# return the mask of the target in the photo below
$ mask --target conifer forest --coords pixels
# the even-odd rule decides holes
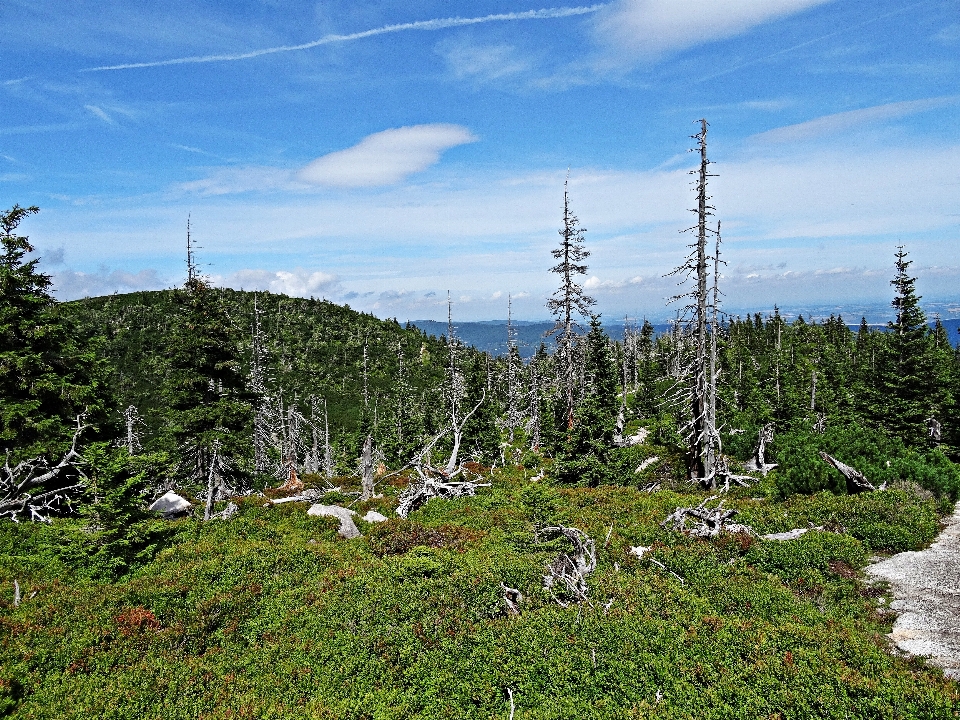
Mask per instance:
[[[0,442],[6,457],[0,476],[0,717],[31,718],[960,718],[960,670],[923,653],[904,653],[890,637],[899,613],[891,587],[871,577],[871,563],[931,545],[960,498],[960,354],[940,321],[923,313],[907,246],[890,253],[890,321],[881,329],[855,317],[785,319],[778,310],[735,316],[723,311],[722,209],[711,206],[707,124],[698,124],[692,203],[696,224],[678,238],[671,330],[657,333],[647,320],[611,332],[585,287],[591,246],[568,187],[558,188],[558,233],[551,269],[556,291],[543,302],[556,324],[530,359],[521,358],[511,317],[502,354],[485,353],[459,340],[455,304],[449,301],[447,331],[439,336],[323,300],[215,287],[200,271],[188,233],[186,281],[177,288],[58,302],[27,235],[35,207],[14,206],[0,213]]]

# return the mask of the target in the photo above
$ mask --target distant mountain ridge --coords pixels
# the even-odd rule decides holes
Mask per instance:
[[[490,320],[454,323],[455,332],[462,342],[495,356],[507,354],[507,320]],[[548,351],[552,352],[555,346],[553,339],[546,335],[555,325],[550,321],[515,321],[511,322],[516,332],[518,347],[521,357],[528,359],[535,354],[541,343],[545,344]],[[447,323],[429,320],[416,320],[410,322],[428,335],[438,337],[447,335]],[[941,320],[955,348],[960,342],[960,318]],[[614,339],[622,339],[623,321],[604,323],[605,331]],[[656,333],[660,334],[670,330],[671,323],[652,323]],[[860,322],[851,322],[846,318],[849,327],[856,332]],[[797,316],[793,314],[784,314],[784,319],[791,323]],[[870,323],[871,328],[883,329],[886,323]],[[814,315],[814,320],[823,321],[821,317]],[[810,315],[803,313],[804,318],[809,320]],[[928,324],[933,327],[932,319]]]

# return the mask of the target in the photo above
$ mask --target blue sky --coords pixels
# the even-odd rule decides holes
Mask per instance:
[[[507,293],[514,297],[514,316],[538,320],[557,281],[547,270],[560,226],[564,177],[592,253],[587,283],[605,317],[667,317],[675,281],[661,277],[683,259],[694,198],[689,185],[695,119],[708,118],[713,200],[724,229],[726,304],[731,309],[814,306],[849,308],[889,302],[894,248],[904,243],[912,256],[919,292],[946,316],[960,316],[960,9],[955,0],[908,3],[885,0],[617,0],[604,4],[532,4],[516,1],[296,2],[269,0],[227,3],[7,0],[0,11],[0,205],[39,205],[42,213],[24,223],[62,299],[181,284],[187,213],[205,270],[217,284],[323,297],[400,320],[445,317],[448,289],[460,320],[505,318]]]

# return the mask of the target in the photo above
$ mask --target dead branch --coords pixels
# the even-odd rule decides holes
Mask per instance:
[[[489,487],[491,483],[479,483],[469,480],[453,482],[453,478],[467,471],[463,462],[452,472],[435,468],[430,463],[430,457],[433,446],[447,431],[445,430],[430,440],[408,465],[407,468],[413,468],[417,476],[400,495],[397,515],[405,519],[409,514],[423,505],[433,497],[440,497],[449,499],[474,496],[479,487]]]
[[[708,503],[718,498],[715,494],[696,506],[678,508],[663,521],[660,526],[701,538],[714,538],[722,532],[728,532],[732,533],[743,532],[754,534],[753,530],[749,526],[727,522],[736,515],[737,511],[733,509],[724,509],[722,500],[713,508],[707,507]],[[687,524],[692,520],[693,524]]]
[[[596,553],[594,541],[579,529],[559,526],[544,527],[540,532],[540,536],[564,536],[569,540],[573,547],[571,552],[560,554],[546,566],[547,572],[543,577],[544,587],[549,590],[558,585],[577,602],[589,602],[586,578],[596,567]],[[568,604],[553,595],[557,603],[564,607]]]
[[[849,494],[853,494],[870,491],[876,491],[877,489],[865,476],[854,468],[845,464],[826,453],[821,451],[819,454],[822,459],[839,471],[846,479],[847,490]]]
[[[87,478],[78,465],[84,460],[76,448],[79,438],[88,425],[83,424],[85,413],[76,417],[76,426],[70,448],[56,465],[51,468],[48,462],[40,458],[21,461],[15,467],[10,466],[10,450],[6,454],[6,459],[0,475],[0,517],[6,516],[18,523],[20,513],[28,513],[31,521],[49,522],[50,514],[64,505],[69,506],[74,499],[77,491],[85,486]],[[62,474],[71,476],[71,484],[44,490],[43,486],[54,483]],[[76,475],[83,479],[77,481]]]
[[[520,614],[519,604],[523,601],[523,597],[519,590],[508,587],[501,581],[500,586],[503,593],[502,598],[508,615],[515,616]]]

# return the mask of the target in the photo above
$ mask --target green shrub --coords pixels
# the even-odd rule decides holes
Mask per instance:
[[[778,466],[775,472],[776,485],[781,498],[796,493],[808,494],[826,490],[837,493],[845,492],[846,482],[842,475],[820,457],[819,452],[823,451],[861,472],[876,486],[902,481],[912,482],[940,496],[945,496],[955,500],[960,496],[960,467],[953,463],[938,449],[921,452],[907,448],[901,440],[890,437],[881,431],[852,423],[828,428],[824,434],[816,434],[807,429],[794,430],[777,435],[771,447]]]

